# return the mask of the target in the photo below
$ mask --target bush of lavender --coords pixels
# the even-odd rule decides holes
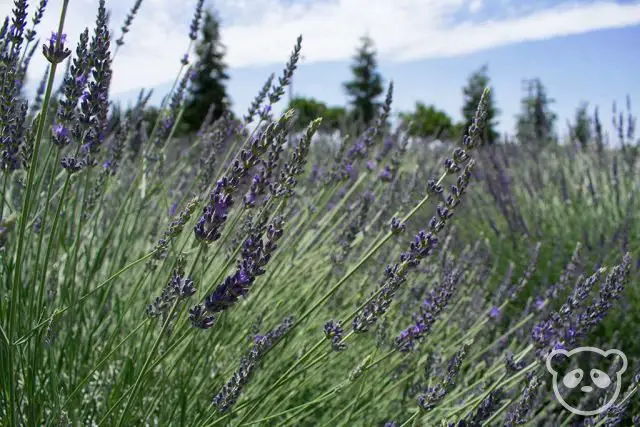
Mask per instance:
[[[80,35],[76,46],[69,46],[64,31],[68,0],[52,5],[15,0],[12,14],[0,24],[0,141],[2,176],[0,206],[0,421],[2,425],[193,426],[418,426],[547,425],[587,426],[640,425],[637,395],[640,365],[638,260],[640,231],[639,166],[632,129],[621,133],[623,149],[607,148],[601,135],[586,149],[570,142],[541,151],[508,143],[486,147],[480,142],[485,118],[484,97],[463,140],[424,150],[407,136],[404,122],[389,130],[387,123],[393,101],[392,83],[374,124],[364,132],[335,140],[318,132],[322,118],[310,122],[303,133],[293,134],[294,110],[273,117],[271,108],[284,94],[299,61],[302,39],[298,39],[279,79],[269,78],[243,117],[206,121],[196,136],[173,138],[183,112],[191,65],[186,61],[159,115],[150,121],[146,109],[150,97],[143,92],[135,108],[125,116],[109,103],[111,74],[117,71],[117,51],[137,11],[135,6],[118,39],[110,30],[104,0],[99,1],[94,26]],[[585,417],[567,412],[554,397],[544,359],[551,351],[583,345],[621,349],[630,359],[620,398],[602,414]],[[50,64],[35,100],[24,99],[22,86],[33,55],[43,55]],[[39,21],[44,13],[60,13],[60,25],[42,45],[36,41]],[[194,42],[203,9],[199,0],[189,32]],[[583,398],[598,403],[605,393]],[[60,73],[65,77],[59,88],[53,82]]]

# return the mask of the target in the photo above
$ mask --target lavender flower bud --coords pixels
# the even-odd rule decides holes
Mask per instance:
[[[48,61],[52,64],[58,64],[64,61],[72,52],[67,48],[64,45],[66,41],[66,34],[61,34],[59,37],[56,32],[52,32],[48,44],[43,44],[43,54]]]
[[[221,412],[225,412],[231,408],[237,401],[251,377],[254,371],[258,368],[263,357],[293,326],[294,322],[294,318],[290,316],[281,321],[283,322],[271,330],[264,335],[259,335],[255,337],[254,344],[247,354],[242,357],[238,369],[212,400],[213,405]]]
[[[194,13],[194,16],[191,23],[190,28],[189,37],[193,42],[197,39],[200,23],[202,15],[204,0],[198,0]]]
[[[527,415],[532,408],[532,403],[536,396],[541,383],[536,375],[532,375],[529,380],[528,384],[525,387],[518,402],[509,412],[506,417],[505,426],[508,427],[513,427],[517,425],[521,425],[527,423]]]
[[[404,232],[406,228],[406,226],[404,222],[403,222],[399,219],[395,217],[392,217],[390,227],[391,232],[395,234],[400,234]]]
[[[115,41],[118,47],[124,45],[124,37],[129,31],[131,25],[141,5],[142,0],[136,0],[133,6],[125,18],[124,24],[121,28],[121,34],[120,38]]]
[[[212,327],[216,316],[208,315],[205,307],[201,304],[198,304],[190,309],[189,314],[189,319],[193,327],[201,329],[208,329]]]
[[[425,411],[430,411],[436,407],[437,403],[439,403],[455,385],[455,381],[463,361],[467,354],[468,345],[464,344],[460,350],[452,357],[447,366],[447,373],[443,375],[440,382],[434,386],[426,389],[423,393],[418,396],[418,405]]]
[[[161,315],[167,315],[169,310],[173,304],[187,299],[196,293],[196,289],[193,280],[185,276],[184,268],[186,261],[181,258],[178,263],[162,293],[159,297],[156,297],[152,304],[147,307],[147,315],[150,317],[157,317]]]
[[[342,351],[346,348],[346,344],[342,342],[343,336],[343,330],[339,322],[331,320],[324,324],[324,330],[325,338],[331,341],[331,346],[334,351],[338,352]]]

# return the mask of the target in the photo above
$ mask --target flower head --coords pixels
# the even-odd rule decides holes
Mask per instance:
[[[47,44],[43,44],[43,54],[48,61],[52,64],[57,64],[63,62],[72,52],[67,48],[65,46],[67,35],[63,33],[59,35],[58,33],[52,32]]]

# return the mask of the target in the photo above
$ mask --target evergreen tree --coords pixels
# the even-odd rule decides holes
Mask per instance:
[[[521,102],[522,107],[522,111],[517,117],[517,123],[516,136],[521,143],[535,142],[539,144],[545,144],[555,141],[556,137],[554,131],[555,123],[557,119],[557,115],[551,111],[550,105],[555,101],[548,97],[546,89],[539,78],[524,81],[526,93]]]
[[[574,122],[571,126],[572,134],[572,138],[575,142],[579,143],[582,148],[585,148],[592,139],[592,123],[588,111],[588,104],[584,102],[576,109]]]
[[[463,88],[463,96],[464,98],[462,110],[462,115],[464,119],[464,131],[465,135],[471,125],[476,112],[477,107],[482,96],[484,89],[490,85],[490,80],[488,76],[488,67],[485,65],[478,70],[471,74],[468,80],[467,86]],[[498,123],[496,119],[500,112],[495,105],[493,90],[490,90],[486,104],[486,122],[483,134],[483,142],[487,144],[494,144],[498,139],[499,135],[496,129]]]
[[[212,120],[214,121],[230,108],[230,102],[227,96],[225,83],[229,77],[226,72],[227,66],[224,62],[225,48],[220,39],[219,20],[212,10],[206,10],[201,33],[201,38],[196,47],[196,52],[198,59],[193,70],[195,74],[192,80],[186,105],[182,120],[186,132],[193,132],[198,130],[206,117],[210,106],[214,106]]]
[[[353,113],[356,119],[365,125],[369,125],[376,115],[379,104],[378,98],[384,91],[382,77],[377,69],[376,51],[374,47],[373,42],[368,36],[361,37],[361,46],[357,49],[351,69],[354,78],[343,85],[349,99],[349,103],[353,108]]]

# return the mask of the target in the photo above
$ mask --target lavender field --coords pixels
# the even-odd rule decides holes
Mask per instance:
[[[125,110],[111,99],[110,84],[118,69],[118,49],[125,44],[141,3],[136,1],[126,23],[109,22],[108,3],[96,0],[95,19],[71,46],[64,25],[73,13],[73,2],[14,1],[11,15],[0,21],[0,167],[0,425],[5,426],[550,426],[640,426],[640,144],[631,107],[614,116],[614,128],[601,124],[610,118],[590,117],[588,133],[572,128],[552,143],[546,135],[533,135],[541,144],[524,143],[522,138],[501,138],[490,144],[491,89],[480,90],[469,124],[436,140],[414,135],[411,118],[392,121],[394,88],[411,82],[387,82],[369,122],[341,119],[339,131],[329,131],[330,113],[311,118],[294,108],[275,114],[296,74],[306,39],[291,40],[291,54],[279,75],[270,76],[240,117],[202,105],[207,114],[193,133],[182,126],[192,120],[187,100],[198,69],[196,49],[204,18],[203,1],[197,1],[189,28],[190,57],[174,58],[183,65],[161,107],[152,111],[149,92],[142,91],[134,107]],[[30,60],[41,55],[49,63],[36,94],[28,98],[25,87]],[[584,346],[620,350],[627,359],[606,356],[597,366],[570,354]],[[598,386],[583,394],[568,380],[578,369]],[[561,378],[568,407],[605,409],[587,416],[570,411],[553,391]],[[40,26],[43,14],[58,14],[58,29]]]

